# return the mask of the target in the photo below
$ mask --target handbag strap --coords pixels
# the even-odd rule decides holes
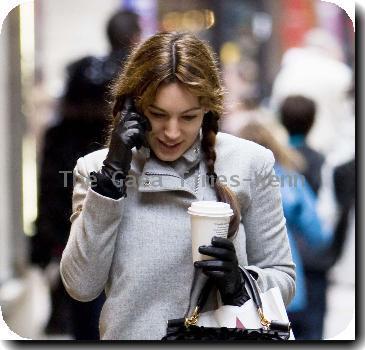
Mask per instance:
[[[251,275],[248,270],[239,266],[240,269],[243,277],[245,281],[245,285],[246,287],[247,285],[250,290],[252,297],[252,299],[255,304],[260,318],[260,322],[263,326],[268,327],[270,327],[271,322],[265,317],[263,310],[262,302],[259,291],[257,287],[256,283]]]
[[[204,285],[198,297],[197,303],[196,306],[199,310],[202,310],[204,306],[205,305],[209,295],[213,286],[213,281],[210,279],[208,279],[206,283]]]
[[[255,304],[257,308],[262,308],[262,303],[260,295],[252,276],[250,274],[246,269],[239,266],[240,269],[242,273],[242,276],[245,282],[245,287],[246,285],[249,289],[252,296],[253,301]],[[214,282],[210,279],[208,279],[199,295],[198,298],[196,306],[199,310],[202,310],[205,305],[212,288]]]
[[[240,265],[239,267],[240,269],[243,277],[245,281],[245,286],[247,286],[250,290],[252,297],[253,300],[257,308],[261,308],[262,310],[262,301],[256,283],[255,283],[253,278],[247,269],[243,268]]]
[[[239,267],[242,273],[242,276],[245,282],[245,286],[247,286],[251,293],[252,299],[257,309],[260,319],[261,324],[266,327],[270,327],[270,322],[264,315],[262,306],[262,302],[257,286],[249,272],[245,269],[240,266]],[[191,317],[185,319],[185,325],[187,326],[196,324],[198,320],[200,312],[203,308],[207,300],[212,288],[213,284],[212,280],[208,279],[199,295],[196,306]]]

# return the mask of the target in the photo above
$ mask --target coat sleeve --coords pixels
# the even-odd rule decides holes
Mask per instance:
[[[62,280],[65,287],[70,296],[79,301],[90,301],[96,298],[102,292],[107,281],[114,252],[117,233],[122,216],[123,210],[125,203],[123,198],[116,200],[102,196],[92,189],[92,182],[89,176],[89,172],[86,166],[86,162],[84,158],[80,158],[74,170],[74,186],[72,203],[73,209],[73,213],[70,219],[72,224],[68,241],[62,255],[60,266],[60,271]]]
[[[286,221],[284,217],[280,189],[280,185],[275,177],[274,167],[274,158],[272,152],[265,149],[262,156],[256,158],[252,170],[252,175],[250,183],[251,200],[246,210],[242,214],[242,218],[246,233],[246,247],[248,263],[247,269],[256,272],[258,276],[257,281],[262,291],[265,291],[276,286],[280,289],[285,305],[289,304],[295,293],[295,265],[292,259],[286,227]]]

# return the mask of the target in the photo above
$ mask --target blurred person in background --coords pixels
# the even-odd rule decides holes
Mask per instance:
[[[355,155],[354,153],[350,159],[334,167],[333,178],[334,191],[337,205],[338,219],[336,223],[336,234],[334,244],[334,256],[336,261],[341,257],[346,240],[353,240],[355,232],[354,227],[356,191],[356,166]],[[355,100],[355,84],[353,80],[352,88],[349,91],[349,97],[354,108]],[[351,254],[351,248],[343,254],[350,254],[354,259],[354,254]],[[354,277],[354,269],[351,270],[352,273]],[[353,268],[354,264],[349,267]],[[352,113],[353,117],[354,119],[354,113]]]
[[[332,243],[324,254],[316,254],[304,240],[298,240],[300,251],[306,267],[306,274],[311,280],[312,287],[309,293],[309,305],[317,305],[310,310],[313,322],[307,337],[317,339],[323,338],[323,318],[326,313],[327,296],[325,292],[329,288],[326,274],[336,261],[335,246],[338,241],[339,230],[337,228],[339,221],[339,213],[334,188],[334,169],[339,165],[351,159],[354,155],[355,143],[355,122],[352,109],[352,99],[348,94],[353,82],[351,69],[344,63],[341,47],[331,34],[321,29],[313,29],[305,35],[302,47],[289,49],[283,56],[281,68],[274,82],[271,99],[271,105],[276,113],[287,96],[299,95],[314,101],[316,108],[315,120],[306,138],[306,145],[325,156],[320,175],[318,176],[318,167],[321,157],[315,156],[311,151],[313,164],[313,168],[309,166],[306,175],[314,190],[318,190],[317,211],[326,232],[333,232]],[[294,147],[298,138],[293,137],[291,142]],[[322,183],[317,184],[320,178]]]
[[[306,167],[302,172],[312,189],[317,195],[320,187],[321,187],[321,170],[325,160],[324,155],[310,147],[307,141],[307,137],[315,121],[316,113],[316,105],[313,100],[300,95],[292,95],[285,98],[280,107],[279,112],[279,118],[281,122],[286,129],[289,135],[289,142],[290,146],[296,149],[304,158],[306,163]]]
[[[307,310],[308,294],[313,287],[306,283],[301,255],[298,249],[297,242],[299,238],[305,240],[312,250],[319,254],[326,248],[329,243],[330,234],[325,231],[318,216],[316,209],[316,197],[313,191],[305,179],[299,172],[305,167],[305,161],[300,154],[295,151],[280,144],[273,135],[263,124],[255,122],[250,122],[239,132],[242,138],[255,142],[271,150],[276,160],[275,171],[278,181],[271,185],[280,187],[285,217],[293,259],[296,265],[296,293],[292,301],[287,308],[289,319],[292,323],[294,336],[298,340],[306,340],[307,331],[311,326],[311,312],[315,312],[315,310]]]
[[[353,137],[350,143],[341,139],[337,139],[336,151],[332,152],[325,157],[325,161],[323,165],[321,174],[322,180],[322,185],[319,190],[318,195],[318,209],[327,227],[334,229],[338,223],[339,213],[335,191],[334,178],[335,169],[340,166],[355,159],[355,138]],[[355,120],[355,82],[353,76],[350,88],[346,93],[347,97],[347,108],[344,112],[349,120],[351,128],[354,126]],[[343,147],[345,142],[349,147]]]
[[[356,312],[355,296],[356,264],[355,266],[356,250],[355,212],[356,192],[356,168],[355,159],[353,158],[345,163],[335,167],[333,173],[333,183],[336,202],[337,216],[334,233],[333,243],[324,256],[328,261],[328,265],[331,267],[327,275],[328,286],[327,293],[327,309],[324,327],[324,333],[327,338],[331,338],[346,329],[354,317]]]
[[[334,152],[327,156],[322,171],[322,185],[319,191],[318,202],[318,209],[326,227],[331,228],[334,233],[331,245],[321,258],[314,258],[309,249],[302,249],[304,257],[312,271],[327,269],[327,293],[326,300],[327,304],[324,329],[325,334],[333,335],[344,329],[348,324],[353,316],[354,306],[355,270],[355,200],[356,186],[355,163],[355,148],[344,153],[339,149],[338,154]],[[349,104],[348,114],[354,121],[355,89],[354,79],[348,92]],[[343,299],[340,306],[337,300],[339,293]]]
[[[311,129],[315,120],[316,114],[316,105],[313,100],[300,95],[293,95],[285,98],[279,109],[279,119],[287,130],[289,134],[289,144],[299,152],[305,160],[306,166],[301,172],[305,177],[317,197],[322,182],[321,173],[325,158],[321,153],[308,146],[307,141],[307,136]],[[303,260],[307,288],[307,304],[304,318],[310,316],[310,321],[302,332],[303,339],[316,340],[322,339],[324,320],[326,309],[327,273],[330,267],[327,260],[323,258],[323,251],[320,252],[313,250],[311,245],[306,243],[304,239],[299,239],[298,243],[298,247]]]
[[[40,173],[40,182],[38,218],[35,223],[36,233],[31,242],[31,258],[32,262],[50,270],[50,266],[56,266],[58,271],[62,252],[66,244],[71,226],[70,219],[72,212],[72,185],[72,172],[78,158],[103,147],[105,141],[104,134],[106,127],[109,122],[106,117],[109,113],[108,97],[107,93],[109,85],[118,72],[130,49],[140,39],[140,29],[137,15],[133,12],[121,10],[112,15],[107,24],[106,32],[111,48],[110,54],[105,57],[86,56],[67,66],[67,76],[64,93],[60,101],[55,123],[45,131],[44,142]],[[101,308],[106,297],[102,294],[94,301],[87,303],[81,303],[69,297],[58,277],[52,289],[52,313],[46,331],[53,334],[71,334],[75,339],[86,340],[99,340],[98,320]]]
[[[348,100],[347,93],[351,85],[352,75],[351,69],[343,61],[343,54],[339,44],[332,34],[322,29],[316,28],[306,33],[302,47],[292,48],[284,53],[280,70],[274,81],[272,90],[271,103],[273,110],[277,112],[283,100],[290,95],[302,95],[315,101],[317,108],[317,114],[316,119],[307,139],[309,145],[326,156],[332,153],[343,154],[345,158],[354,148],[354,140],[355,130],[354,121],[348,113]]]

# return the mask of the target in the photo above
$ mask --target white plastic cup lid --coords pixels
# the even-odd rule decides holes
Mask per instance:
[[[233,211],[228,203],[212,201],[198,201],[196,202],[192,202],[191,206],[188,209],[188,213],[191,215],[204,216],[225,217],[229,216],[228,217],[233,215]]]

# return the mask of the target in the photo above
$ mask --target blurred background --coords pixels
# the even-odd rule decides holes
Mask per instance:
[[[21,336],[33,339],[98,339],[97,322],[103,296],[89,306],[74,302],[66,295],[59,278],[58,265],[68,234],[71,211],[72,171],[78,157],[102,147],[108,111],[108,97],[107,86],[118,71],[131,45],[161,30],[190,31],[209,42],[217,54],[227,92],[225,114],[220,121],[221,131],[247,138],[241,131],[251,123],[258,123],[267,127],[282,148],[300,156],[307,166],[295,169],[304,175],[309,185],[310,206],[327,244],[325,251],[315,251],[315,239],[306,240],[305,229],[293,227],[293,240],[305,282],[298,292],[306,291],[299,306],[290,310],[298,339],[331,339],[345,329],[354,316],[355,288],[355,165],[354,68],[355,62],[355,36],[353,24],[344,11],[336,5],[318,0],[106,0],[101,3],[97,0],[36,0],[13,9],[4,21],[0,38],[0,182],[2,190],[0,212],[0,302],[4,319],[12,330]],[[298,204],[305,195],[299,194]]]

